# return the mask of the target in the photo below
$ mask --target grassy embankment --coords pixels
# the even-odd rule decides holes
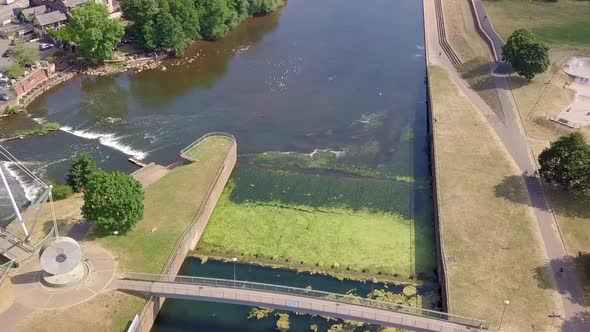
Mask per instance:
[[[586,1],[561,0],[556,2],[510,1],[486,1],[485,5],[497,31],[505,39],[513,30],[523,27],[533,32],[550,46],[551,65],[548,71],[535,77],[530,83],[515,75],[510,78],[511,88],[533,150],[537,155],[552,141],[572,130],[548,120],[546,116],[559,114],[572,101],[573,91],[564,88],[566,82],[571,82],[571,78],[562,71],[563,66],[571,56],[590,56],[590,2]],[[555,188],[547,187],[548,195],[570,254],[576,256],[579,251],[586,254],[590,253],[590,214],[586,206],[590,200],[589,196],[577,196]],[[584,256],[578,260],[578,272],[584,284],[586,303],[590,303],[590,261]],[[590,126],[581,129],[590,143]]]
[[[475,23],[471,11],[469,1],[442,1],[445,18],[445,26],[449,42],[463,63],[457,68],[460,74],[472,87],[480,96],[496,113],[501,114],[501,104],[490,73],[490,63],[494,61],[489,47],[477,32]]]
[[[502,331],[523,331],[533,329],[548,330],[551,322],[547,315],[561,310],[556,293],[544,286],[549,282],[546,272],[546,261],[538,230],[529,208],[505,197],[506,193],[523,201],[528,200],[523,181],[504,148],[475,108],[441,68],[433,66],[430,71],[433,111],[437,120],[435,133],[437,173],[440,194],[439,203],[448,270],[449,298],[452,313],[488,320],[493,326],[497,326],[505,299],[511,300],[502,327]]]
[[[163,267],[174,245],[181,234],[195,218],[195,214],[218,170],[224,162],[232,142],[224,138],[209,138],[195,148],[191,153],[200,161],[177,167],[165,176],[145,190],[145,206],[144,219],[138,223],[134,229],[124,235],[97,238],[90,234],[86,239],[106,249],[117,259],[119,272],[126,271],[159,273]],[[120,293],[104,293],[83,304],[63,310],[48,311],[35,314],[21,324],[21,329],[37,331],[80,331],[89,329],[95,331],[122,331],[133,315],[141,311],[144,299]],[[64,225],[63,234],[79,217],[79,210],[83,202],[79,195],[55,203],[59,225]],[[48,230],[52,227],[48,212],[44,219],[44,228]],[[93,321],[88,321],[89,316]]]

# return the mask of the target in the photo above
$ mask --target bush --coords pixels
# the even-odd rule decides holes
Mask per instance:
[[[52,192],[52,196],[54,200],[62,200],[67,198],[73,195],[74,191],[73,190],[69,185],[65,184],[53,184]]]
[[[95,162],[89,154],[84,153],[75,157],[66,177],[66,182],[72,187],[75,192],[81,192],[86,186],[88,182],[98,169]]]
[[[13,106],[7,106],[5,109],[4,113],[8,115],[11,115],[19,113],[22,110],[18,108]]]
[[[40,58],[38,49],[34,47],[28,46],[23,44],[19,44],[12,49],[10,53],[10,58],[17,64],[23,67],[32,65],[37,62]]]
[[[84,195],[84,204],[82,208],[82,213],[85,219],[96,222],[99,233],[106,234],[116,231],[120,233],[125,233],[131,229],[139,220],[143,218],[144,207],[143,203],[144,193],[140,183],[128,175],[118,171],[111,173],[100,171],[94,174],[88,181]]]
[[[12,79],[16,79],[20,77],[24,74],[26,70],[24,67],[17,64],[14,64],[8,68],[6,75],[10,78]]]

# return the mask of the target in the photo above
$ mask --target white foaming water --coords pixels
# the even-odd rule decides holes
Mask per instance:
[[[24,192],[24,194],[27,200],[31,201],[35,198],[38,191],[43,188],[41,184],[36,180],[32,178],[21,170],[18,167],[14,162],[3,162],[1,166],[19,183]],[[14,191],[14,187],[10,189]]]
[[[136,159],[141,160],[147,156],[147,152],[140,151],[133,148],[131,146],[125,145],[120,142],[120,138],[111,133],[105,133],[93,132],[89,130],[76,130],[69,126],[62,126],[60,130],[82,138],[94,140],[98,140],[101,144],[122,152]]]

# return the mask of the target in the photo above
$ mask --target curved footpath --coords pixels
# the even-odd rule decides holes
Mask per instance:
[[[502,122],[474,90],[461,78],[448,58],[436,55],[443,51],[438,44],[433,0],[423,0],[425,16],[425,32],[427,48],[427,60],[429,65],[438,65],[444,68],[476,107],[484,116],[502,141],[507,150],[523,173],[527,189],[553,274],[556,288],[561,298],[565,314],[564,320],[574,324],[568,324],[568,331],[590,331],[590,322],[586,317],[587,311],[583,301],[583,293],[576,276],[575,266],[567,253],[556,221],[549,205],[545,198],[540,179],[532,175],[537,168],[535,158],[528,144],[526,133],[522,129],[522,122],[512,97],[505,72],[506,66],[499,64],[493,74],[493,79],[500,98],[501,106],[506,117],[506,123]],[[486,13],[481,0],[472,0],[475,6],[479,24],[490,39],[496,52],[505,44],[494,30],[489,18]],[[496,59],[501,54],[495,54]],[[565,273],[559,272],[563,268]]]

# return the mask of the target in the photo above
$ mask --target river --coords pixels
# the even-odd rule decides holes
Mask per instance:
[[[20,115],[0,119],[1,136],[45,122],[60,123],[60,131],[44,136],[4,142],[4,146],[39,176],[63,180],[71,157],[83,151],[91,153],[102,168],[131,172],[136,168],[126,160],[130,157],[166,165],[177,162],[179,150],[209,131],[225,131],[236,136],[240,155],[274,151],[296,151],[310,153],[316,149],[341,150],[352,145],[361,146],[368,141],[378,144],[378,166],[393,164],[396,175],[429,181],[429,153],[427,123],[422,3],[415,0],[375,0],[365,1],[343,0],[291,0],[280,10],[272,14],[247,20],[223,39],[215,42],[197,42],[189,47],[183,59],[166,61],[163,68],[96,78],[79,76],[52,89],[28,106],[28,116]],[[17,199],[21,205],[35,195],[35,185],[10,164],[2,163],[2,167],[9,171]],[[216,331],[202,319],[187,319],[187,325],[169,330]],[[433,205],[429,195],[420,194],[413,200],[411,209],[419,209]],[[0,190],[0,210],[5,218],[10,212],[2,198],[6,193]],[[240,326],[241,320],[231,330],[254,331],[260,328]],[[176,305],[168,304],[163,315],[171,315]],[[374,118],[379,119],[377,127],[366,125]]]

